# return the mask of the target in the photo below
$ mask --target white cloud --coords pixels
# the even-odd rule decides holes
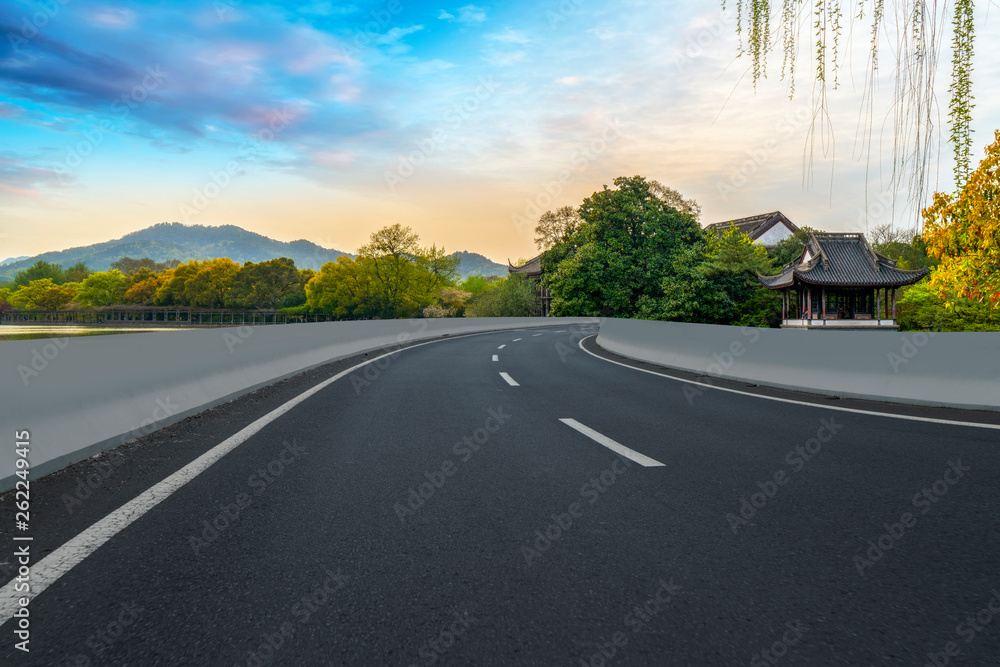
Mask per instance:
[[[91,21],[95,24],[103,27],[117,29],[129,28],[135,23],[135,14],[132,10],[108,7],[104,7],[95,11],[91,15]]]
[[[416,25],[403,28],[397,27],[393,28],[376,38],[375,42],[387,48],[388,53],[395,55],[401,54],[410,50],[410,46],[402,42],[403,38],[413,33],[423,30],[424,25]]]
[[[481,23],[486,21],[486,13],[484,8],[470,4],[457,9],[457,16],[446,10],[440,10],[438,18],[443,20],[454,21],[461,23],[468,24]]]
[[[575,76],[566,76],[555,80],[555,82],[561,85],[570,86],[574,86],[580,83],[579,77]]]
[[[428,61],[416,63],[409,68],[410,73],[416,76],[423,76],[435,74],[455,67],[454,63],[449,62],[439,59],[434,59]]]
[[[474,5],[467,5],[459,9],[458,21],[464,23],[480,23],[486,20],[485,9]]]
[[[524,32],[509,28],[505,28],[502,32],[487,35],[487,39],[503,43],[516,44],[522,45],[527,44],[531,41]]]

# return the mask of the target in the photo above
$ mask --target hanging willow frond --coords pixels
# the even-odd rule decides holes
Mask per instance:
[[[973,12],[974,4],[972,0],[956,0],[954,9],[953,28],[952,80],[950,87],[951,100],[949,106],[949,112],[951,128],[950,139],[953,147],[955,163],[954,172],[957,188],[961,188],[969,176],[972,147],[971,116],[973,107],[972,83],[974,32]]]
[[[893,39],[895,61],[891,135],[893,142],[890,188],[909,187],[909,204],[922,209],[928,193],[928,175],[935,157],[935,138],[941,136],[936,124],[935,76],[942,41],[948,25],[948,0],[901,0],[893,5],[888,18],[884,0],[859,0],[855,9],[846,9],[842,0],[781,0],[779,31],[772,41],[770,18],[772,9],[770,0],[737,0],[737,34],[740,39],[740,56],[747,51],[752,61],[750,71],[755,91],[760,80],[766,77],[766,58],[780,42],[783,53],[780,78],[787,83],[789,98],[794,98],[796,61],[799,47],[805,47],[805,31],[809,31],[814,60],[812,96],[814,107],[814,122],[831,123],[827,105],[827,83],[831,78],[834,91],[839,87],[840,41],[847,11],[851,22],[868,27],[870,39],[867,70],[856,144],[870,157],[879,150],[872,137],[880,125],[874,104],[879,82],[880,46],[886,38]],[[972,69],[974,51],[973,0],[955,0],[952,18],[952,76],[949,107],[950,139],[955,155],[955,177],[959,187],[968,175],[971,160]],[[812,126],[806,143],[811,144],[816,127]],[[832,139],[832,128],[828,128],[825,135]]]

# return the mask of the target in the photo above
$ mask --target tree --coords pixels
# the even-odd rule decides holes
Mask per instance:
[[[65,281],[68,282],[78,283],[83,281],[88,276],[92,273],[84,262],[81,261],[69,267],[65,272]]]
[[[103,307],[123,303],[128,285],[127,279],[122,272],[116,269],[112,269],[108,271],[92,273],[82,282],[76,296],[78,301],[86,307]]]
[[[240,269],[239,265],[229,258],[215,258],[205,262],[200,266],[198,271],[185,282],[184,293],[187,300],[192,306],[199,306],[209,308],[222,308],[226,303],[232,281]]]
[[[291,301],[304,302],[305,298],[303,277],[291,259],[285,257],[258,263],[246,262],[233,278],[229,293],[229,304],[237,308],[274,309],[284,306],[299,305]],[[301,292],[301,299],[297,297]]]
[[[437,306],[443,311],[452,313],[447,317],[461,317],[465,315],[466,303],[473,295],[469,292],[454,288],[447,287],[437,291],[435,295],[437,299],[437,304],[430,304],[433,306]],[[426,307],[423,312],[425,317],[428,317]]]
[[[110,268],[119,270],[126,275],[130,276],[142,269],[145,269],[152,273],[159,273],[167,269],[176,267],[181,262],[175,259],[164,262],[158,262],[148,257],[136,259],[126,256],[111,263]]]
[[[799,258],[802,254],[811,232],[818,231],[810,227],[804,226],[798,229],[792,236],[785,238],[767,251],[774,267],[778,269]]]
[[[340,257],[334,262],[328,262],[322,266],[319,272],[309,280],[305,287],[308,308],[313,311],[330,313],[339,318],[365,318],[377,316],[380,311],[377,295],[377,289],[371,268],[372,259],[361,256],[356,260],[345,255]]]
[[[124,299],[125,303],[134,304],[151,304],[155,298],[161,282],[155,277],[148,277],[140,281],[132,284],[126,291]]]
[[[539,250],[543,251],[549,249],[562,239],[572,234],[582,221],[576,208],[569,206],[564,206],[554,211],[547,211],[541,215],[535,229],[535,237],[534,241]]]
[[[162,281],[156,293],[155,302],[161,305],[189,305],[190,301],[186,295],[186,283],[196,275],[204,263],[195,259],[186,263],[180,264],[173,268],[164,271]]]
[[[925,330],[940,331],[1000,331],[1000,311],[993,310],[988,303],[974,300],[955,294],[949,294],[946,298],[938,295],[935,290],[930,288],[928,280],[923,280],[911,286],[904,287],[902,295],[897,299],[897,320],[901,331]]]
[[[466,316],[475,317],[518,317],[539,316],[541,312],[541,302],[535,290],[535,282],[521,274],[511,274],[506,278],[496,281],[488,288],[471,297],[466,303]]]
[[[893,186],[909,182],[912,202],[923,200],[931,160],[938,113],[934,87],[941,36],[945,30],[947,5],[928,4],[919,0],[904,3],[888,16],[897,16],[896,26],[885,26],[884,0],[873,0],[869,6],[863,0],[845,21],[840,0],[817,0],[811,4],[793,0],[783,0],[777,13],[772,15],[771,2],[762,0],[737,0],[736,32],[740,39],[738,56],[749,55],[753,89],[766,75],[766,60],[775,47],[782,50],[781,80],[787,81],[788,98],[794,97],[797,52],[803,36],[814,46],[812,69],[813,120],[807,140],[811,155],[816,138],[817,122],[829,122],[827,87],[832,77],[833,90],[837,88],[840,62],[840,38],[846,21],[867,28],[871,37],[862,113],[868,127],[861,142],[871,152],[874,118],[883,116],[872,107],[879,66],[880,37],[895,27],[896,94],[893,99],[893,127],[890,131],[895,140],[905,142],[893,148]],[[972,63],[974,52],[973,1],[955,0],[952,12],[951,84],[949,90],[950,141],[954,152],[956,187],[960,187],[968,175],[971,155]],[[804,20],[810,23],[812,29],[803,31]],[[832,130],[822,138],[832,140]]]
[[[765,287],[757,277],[761,275],[771,275],[774,271],[771,259],[765,248],[733,225],[721,235],[711,235],[708,239],[708,251],[705,259],[706,275],[718,287],[727,294],[733,305],[732,312],[724,323],[742,326],[757,326],[762,327],[779,326],[781,318],[781,298],[778,293]]]
[[[579,209],[582,222],[576,230],[542,255],[544,278],[552,293],[551,314],[559,315],[631,317],[638,312],[638,305],[643,296],[660,297],[662,279],[672,274],[674,254],[679,250],[703,239],[703,232],[691,213],[679,211],[665,201],[662,185],[639,176],[615,178],[616,189],[604,188],[585,199]]]
[[[735,225],[731,225],[720,234],[711,232],[707,237],[708,254],[707,259],[710,269],[717,271],[726,271],[743,272],[753,275],[770,275],[773,269],[771,260],[765,248],[760,244],[756,243],[746,234],[741,232]]]
[[[470,293],[470,295],[474,295],[490,287],[490,283],[482,276],[469,276],[461,283],[460,288],[463,291]]]
[[[55,284],[60,284],[66,281],[66,274],[62,269],[61,265],[50,263],[39,259],[35,264],[17,273],[13,281],[14,284],[20,286],[27,286],[33,281],[43,279],[49,279]]]
[[[986,303],[994,310],[1000,305],[1000,130],[996,130],[994,143],[986,148],[986,156],[956,196],[935,192],[933,204],[923,211],[924,225],[923,239],[931,256],[940,260],[940,265],[932,270],[928,288],[945,300],[946,307],[952,304],[949,295],[954,295]]]
[[[126,256],[111,263],[110,268],[119,270],[126,275],[130,275],[143,268],[153,272],[157,271],[157,264],[152,258],[146,258],[136,259]]]
[[[896,229],[890,224],[884,224],[874,229],[871,233],[869,238],[872,248],[877,252],[897,261],[897,265],[903,269],[919,269],[928,267],[938,264],[927,253],[926,245],[919,235],[909,236],[902,230]]]
[[[371,269],[377,293],[377,302],[381,318],[393,318],[401,315],[413,305],[410,301],[409,289],[415,274],[414,262],[420,250],[418,245],[419,237],[408,227],[403,227],[397,223],[372,233],[369,243],[358,249],[358,256],[368,258],[367,267]]]
[[[760,283],[758,275],[773,273],[771,260],[764,248],[733,225],[721,234],[708,233],[704,243],[691,244],[679,253],[674,263],[672,275],[665,277],[661,283],[662,295],[659,299],[647,294],[639,301],[639,318],[745,326],[777,326],[780,322],[780,297]]]
[[[664,185],[656,180],[649,180],[650,191],[666,205],[690,216],[696,221],[700,219],[701,211],[700,205],[693,199],[685,199],[681,193],[674,189]]]
[[[70,286],[58,285],[48,278],[33,280],[26,286],[10,294],[9,298],[10,304],[19,309],[26,310],[57,310],[62,308],[72,301],[76,293],[76,289]]]

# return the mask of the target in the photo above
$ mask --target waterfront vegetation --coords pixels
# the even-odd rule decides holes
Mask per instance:
[[[192,309],[210,311],[267,311],[274,322],[322,319],[376,319],[426,317],[531,316],[541,314],[538,284],[522,274],[458,279],[459,258],[434,245],[424,246],[412,229],[396,224],[375,231],[354,258],[344,255],[316,270],[300,269],[287,257],[240,265],[226,257],[185,262],[122,258],[107,271],[92,272],[82,263],[66,268],[40,260],[0,287],[0,312],[142,309]],[[759,283],[757,275],[772,275],[801,254],[810,229],[806,227],[767,251],[733,227],[721,234],[700,227],[698,203],[655,181],[636,176],[619,178],[576,206],[543,213],[535,231],[541,257],[542,285],[550,291],[552,315],[620,317],[749,326],[776,326],[780,320],[780,296]],[[1000,130],[981,164],[954,195],[936,193],[933,204],[924,211],[924,233],[909,238],[889,227],[875,228],[871,241],[875,250],[897,261],[901,269],[929,268],[929,277],[900,291],[898,321],[902,330],[1000,331],[1000,174]],[[90,335],[92,327],[83,326],[81,335]]]

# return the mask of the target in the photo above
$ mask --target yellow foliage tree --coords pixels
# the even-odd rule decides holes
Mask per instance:
[[[994,311],[1000,304],[1000,130],[997,130],[993,144],[986,148],[986,157],[969,177],[965,185],[957,195],[935,193],[933,204],[923,211],[925,222],[923,236],[929,254],[941,260],[940,265],[934,269],[929,279],[929,288],[950,306],[949,297],[955,295],[990,304]]]

